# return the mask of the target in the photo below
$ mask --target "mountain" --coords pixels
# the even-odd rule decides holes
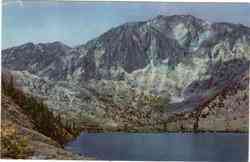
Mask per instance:
[[[160,15],[147,21],[135,22],[130,22],[111,29],[85,44],[75,47],[69,47],[59,42],[33,44],[29,43],[23,45],[2,50],[2,64],[4,68],[10,69],[15,76],[18,84],[27,92],[44,99],[48,106],[57,113],[63,113],[66,117],[79,122],[101,124],[104,129],[123,127],[125,125],[157,125],[157,123],[168,123],[170,119],[174,119],[177,112],[185,113],[206,108],[200,106],[207,102],[213,102],[215,96],[220,95],[227,86],[240,82],[238,78],[249,71],[250,45],[250,28],[240,24],[222,23],[210,23],[190,15],[178,15],[168,16]],[[124,113],[132,115],[124,117]]]
[[[86,78],[97,78],[99,77],[110,78],[112,68],[116,69],[121,68],[126,72],[130,73],[136,70],[144,68],[151,63],[155,65],[168,62],[172,67],[193,55],[206,55],[216,60],[219,51],[210,51],[217,46],[223,46],[224,50],[231,51],[224,57],[230,57],[230,52],[234,52],[242,49],[241,45],[249,45],[249,36],[250,32],[249,28],[239,25],[224,23],[218,23],[210,24],[202,20],[189,15],[184,15],[164,16],[160,15],[150,21],[127,23],[112,29],[95,39],[75,48],[71,48],[59,42],[40,44],[27,43],[21,46],[8,49],[3,51],[3,64],[8,68],[20,70],[27,70],[40,76],[45,76],[54,79],[61,80],[67,78],[67,74],[71,75],[78,70]],[[39,62],[40,58],[44,61]],[[80,65],[83,69],[79,69]],[[26,53],[24,58],[23,53]]]

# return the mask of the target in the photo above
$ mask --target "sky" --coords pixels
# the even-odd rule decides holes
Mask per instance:
[[[40,42],[47,42],[60,41],[72,47],[78,45],[83,44],[92,39],[97,37],[111,28],[115,27],[127,22],[148,20],[160,14],[165,15],[188,14],[198,17],[211,22],[226,22],[239,23],[250,27],[250,4],[242,3],[243,4],[199,3],[175,3],[129,2],[71,2],[39,1],[35,0],[31,1],[10,0],[4,2],[2,10],[2,47],[3,49],[23,44],[29,42],[39,43]]]

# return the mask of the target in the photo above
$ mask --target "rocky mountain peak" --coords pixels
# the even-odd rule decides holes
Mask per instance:
[[[61,79],[66,76],[65,75],[63,71],[66,66],[67,62],[67,60],[71,58],[74,53],[71,53],[71,47],[68,46],[60,42],[54,42],[50,43],[40,43],[36,44],[32,43],[28,43],[18,46],[6,49],[2,51],[3,64],[5,68],[8,68],[14,70],[28,71],[34,74],[47,77],[51,79]]]
[[[36,45],[32,42],[27,42],[29,43],[26,43],[22,45],[18,46],[21,48],[34,48],[35,46]]]
[[[187,15],[159,15],[152,19],[160,20],[171,21],[198,21],[203,22],[205,21],[192,15],[185,14]]]

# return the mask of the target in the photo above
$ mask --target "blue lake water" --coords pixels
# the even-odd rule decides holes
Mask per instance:
[[[94,157],[98,160],[140,160],[154,160],[177,161],[202,161],[225,162],[248,162],[248,134],[226,133],[200,133],[196,134],[190,133],[161,133],[157,134],[125,133],[82,133],[79,137],[65,146],[66,149],[89,157]]]

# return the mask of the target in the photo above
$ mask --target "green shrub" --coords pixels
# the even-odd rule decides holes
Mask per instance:
[[[160,96],[148,95],[144,95],[143,99],[143,103],[144,105],[148,105],[155,109],[156,110],[162,112],[167,109],[168,106],[170,101],[169,97],[165,96],[167,97]]]

